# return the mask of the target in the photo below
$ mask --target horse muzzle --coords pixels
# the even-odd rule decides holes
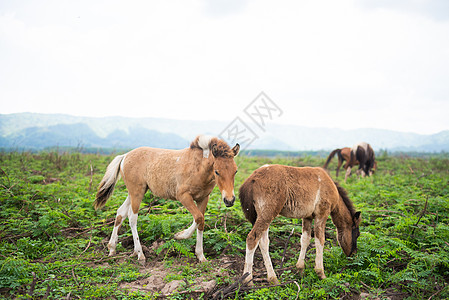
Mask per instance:
[[[230,199],[229,199],[225,197],[223,197],[223,202],[225,203],[226,207],[232,207],[234,204],[235,200],[235,196],[231,196],[233,197]]]

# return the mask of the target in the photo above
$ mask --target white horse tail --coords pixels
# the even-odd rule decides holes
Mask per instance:
[[[115,186],[117,182],[120,178],[120,174],[121,164],[126,155],[127,154],[116,156],[108,166],[105,175],[100,183],[94,204],[94,209],[98,209],[103,207],[112,194]]]

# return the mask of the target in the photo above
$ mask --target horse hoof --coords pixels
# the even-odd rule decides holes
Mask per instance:
[[[296,267],[300,273],[301,275],[301,277],[304,273],[305,267],[305,261],[303,260],[301,260],[297,262]]]
[[[315,269],[316,274],[317,274],[320,279],[325,279],[326,277],[324,273],[324,270],[320,269]]]
[[[182,240],[187,238],[184,233],[186,231],[182,231],[177,233],[174,235],[174,238],[177,240]]]
[[[242,282],[242,283],[247,285],[249,286],[253,286],[254,284],[252,280],[253,278],[252,274],[249,274]],[[246,274],[246,273],[242,275],[242,276]]]
[[[272,277],[267,279],[270,284],[275,285],[279,285],[279,279],[278,281],[277,277]]]

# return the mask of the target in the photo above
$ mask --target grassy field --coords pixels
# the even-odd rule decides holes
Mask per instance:
[[[92,205],[97,187],[112,156],[88,154],[62,154],[52,152],[36,153],[0,153],[0,297],[20,299],[160,299],[220,299],[223,294],[230,299],[360,299],[449,299],[449,159],[442,157],[418,158],[382,155],[378,159],[378,171],[370,178],[358,179],[353,175],[345,185],[342,176],[338,179],[362,214],[361,235],[358,241],[359,250],[356,256],[347,259],[336,241],[336,230],[329,218],[326,230],[324,262],[327,279],[320,281],[313,270],[315,251],[312,241],[306,260],[306,270],[302,277],[295,269],[300,247],[301,221],[278,217],[270,228],[270,254],[281,285],[272,288],[267,281],[260,250],[256,251],[254,270],[255,285],[251,288],[234,285],[242,274],[245,249],[245,239],[251,227],[242,214],[239,201],[231,208],[226,208],[217,189],[213,190],[206,214],[206,227],[204,237],[204,249],[208,262],[199,264],[194,256],[195,237],[184,241],[175,241],[172,236],[192,223],[192,217],[178,202],[157,198],[147,192],[139,213],[138,228],[147,261],[144,266],[139,265],[135,257],[131,257],[133,243],[127,221],[121,228],[116,257],[108,257],[106,245],[112,230],[116,210],[125,199],[127,193],[122,181],[118,183],[113,196],[102,210],[95,211]],[[324,158],[309,156],[298,158],[267,158],[239,156],[235,159],[240,169],[236,177],[236,190],[255,169],[266,163],[277,163],[295,166],[322,166]]]

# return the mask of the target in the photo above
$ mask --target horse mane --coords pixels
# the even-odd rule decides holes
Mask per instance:
[[[214,157],[233,158],[234,154],[230,147],[225,141],[221,140],[216,137],[203,135],[199,135],[192,141],[190,145],[190,149],[212,150]]]
[[[334,181],[334,183],[336,186],[339,194],[343,201],[345,205],[348,209],[350,213],[351,217],[355,217],[354,216],[356,212],[355,208],[352,202],[349,198],[345,189],[338,184],[338,183]]]

